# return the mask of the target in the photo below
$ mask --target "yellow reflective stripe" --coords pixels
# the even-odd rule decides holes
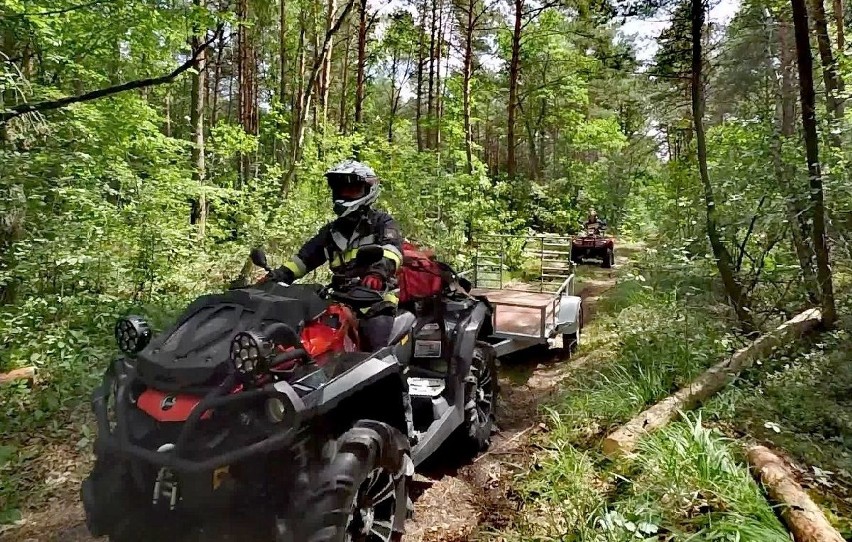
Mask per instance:
[[[301,268],[296,263],[292,261],[287,262],[282,266],[292,271],[293,274],[296,279],[303,277],[305,274]]]
[[[396,248],[392,245],[384,245],[383,248],[383,255],[384,257],[393,261],[397,267],[400,267],[402,259]]]
[[[383,297],[384,301],[389,302],[395,305],[397,305],[399,301],[399,300],[396,294],[392,292],[387,292]]]
[[[331,267],[341,266],[353,260],[357,257],[358,248],[351,249],[342,254],[336,251],[330,263]],[[402,259],[400,252],[394,245],[383,245],[383,257],[389,259],[395,263],[398,268],[401,265]]]

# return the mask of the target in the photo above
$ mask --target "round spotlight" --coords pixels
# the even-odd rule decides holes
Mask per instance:
[[[238,333],[231,342],[230,353],[230,357],[236,369],[242,374],[246,376],[254,376],[266,370],[267,361],[272,353],[273,349],[272,342],[265,337],[257,333],[250,331]]]
[[[118,321],[115,328],[115,336],[120,350],[129,355],[138,353],[147,346],[151,338],[151,331],[149,326],[142,318],[135,316],[129,316]]]
[[[272,397],[266,401],[266,411],[268,419],[273,423],[279,423],[283,421],[288,411],[287,407],[281,399],[276,397]]]

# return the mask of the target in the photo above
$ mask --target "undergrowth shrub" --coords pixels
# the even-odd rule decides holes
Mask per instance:
[[[612,356],[598,365],[573,373],[554,404],[555,410],[563,421],[586,439],[600,436],[603,431],[626,420],[686,384],[710,365],[718,361],[723,353],[731,347],[725,321],[713,317],[695,300],[653,289],[634,277],[619,283],[599,308],[597,327],[604,340],[617,342]]]

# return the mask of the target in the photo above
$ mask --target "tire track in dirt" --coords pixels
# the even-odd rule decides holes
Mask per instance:
[[[530,438],[543,429],[539,407],[558,391],[562,380],[589,360],[589,352],[583,352],[581,346],[581,354],[567,361],[560,349],[535,348],[519,352],[501,362],[501,392],[497,416],[499,432],[493,436],[490,449],[467,464],[452,464],[451,451],[440,453],[427,464],[415,478],[412,494],[415,504],[414,517],[406,523],[405,542],[462,542],[474,539],[483,528],[496,529],[506,525],[518,510],[512,487],[512,477],[531,455],[529,448]],[[615,285],[617,271],[583,266],[581,281],[585,325],[594,318],[597,304],[603,293]],[[618,269],[629,260],[620,255]]]

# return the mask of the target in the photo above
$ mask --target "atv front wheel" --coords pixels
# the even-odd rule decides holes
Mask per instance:
[[[171,511],[167,517],[152,508],[150,496],[142,494],[134,482],[127,462],[111,456],[96,459],[93,471],[84,481],[81,488],[81,496],[86,515],[86,525],[91,534],[98,537],[106,535],[110,542],[144,542],[182,536],[188,532],[186,527]]]
[[[499,391],[499,387],[495,352],[491,345],[478,340],[474,348],[472,361],[469,373],[465,378],[464,386],[465,392],[465,420],[460,429],[462,436],[474,453],[484,450],[490,445],[491,434],[495,425],[496,415],[496,402]]]
[[[612,267],[615,263],[614,250],[611,248],[607,248],[602,261],[601,267],[608,269]]]
[[[402,533],[407,511],[407,478],[413,475],[413,465],[408,457],[407,440],[400,432],[388,425],[377,422],[364,421],[357,424],[337,440],[336,450],[319,475],[318,483],[297,513],[304,516],[295,519],[302,524],[294,529],[301,534],[294,539],[301,542],[389,542],[397,539]],[[279,533],[278,542],[292,539]]]

